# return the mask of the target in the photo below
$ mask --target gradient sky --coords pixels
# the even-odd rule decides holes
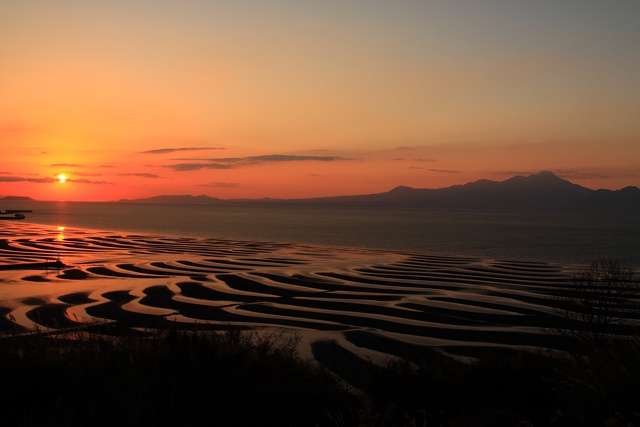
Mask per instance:
[[[444,1],[302,0],[243,1],[169,0],[3,0],[0,11],[0,195],[21,195],[43,200],[112,200],[167,194],[203,194],[223,198],[290,198],[385,192],[400,184],[420,188],[438,188],[485,178],[496,180],[548,170],[586,187],[618,189],[640,181],[640,0],[448,0]],[[55,177],[62,172],[69,178],[63,185]]]

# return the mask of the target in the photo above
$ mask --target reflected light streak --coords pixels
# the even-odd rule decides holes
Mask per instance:
[[[57,241],[64,241],[65,236],[64,233],[65,227],[63,226],[58,226],[57,229],[59,232],[58,236],[57,237]]]

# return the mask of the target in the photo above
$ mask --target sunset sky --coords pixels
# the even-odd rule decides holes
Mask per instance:
[[[547,170],[589,188],[617,189],[640,182],[640,0],[439,0],[427,1],[329,0],[271,0],[267,1],[153,0],[3,0],[0,11],[0,196],[17,195],[43,200],[80,200],[103,201],[168,194],[203,194],[223,198],[291,198],[384,192],[400,184],[420,188],[438,188],[485,178],[495,180]]]

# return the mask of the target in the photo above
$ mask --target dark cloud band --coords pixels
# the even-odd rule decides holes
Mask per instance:
[[[181,163],[165,166],[176,171],[190,171],[204,169],[229,169],[241,166],[269,163],[307,161],[314,161],[327,162],[348,160],[349,159],[333,156],[316,156],[286,155],[275,154],[269,155],[228,158],[221,158],[205,159],[212,163]],[[186,161],[191,160],[198,160],[202,162],[203,159],[187,159],[183,158],[178,160]]]
[[[186,147],[184,148],[166,148],[143,151],[140,153],[147,154],[162,154],[178,152],[187,151],[197,151],[218,150],[222,150],[225,148],[217,147]]]

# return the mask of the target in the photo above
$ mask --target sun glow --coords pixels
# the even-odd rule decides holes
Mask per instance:
[[[67,176],[63,174],[59,174],[58,176],[57,174],[57,178],[60,183],[65,183],[67,179]]]

